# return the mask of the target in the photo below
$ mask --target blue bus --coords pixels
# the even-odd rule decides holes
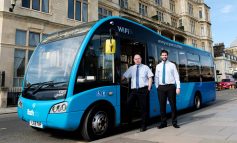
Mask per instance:
[[[37,129],[54,128],[69,131],[80,130],[83,138],[87,140],[94,140],[105,136],[114,128],[122,124],[127,122],[127,100],[130,90],[130,81],[121,81],[121,77],[128,67],[133,65],[133,54],[140,54],[142,58],[142,62],[150,67],[154,74],[156,65],[160,62],[159,54],[162,49],[169,51],[169,60],[176,64],[178,70],[180,75],[181,85],[181,93],[177,98],[177,110],[193,107],[199,109],[201,105],[216,100],[214,73],[214,67],[212,55],[206,51],[176,42],[162,36],[156,32],[142,25],[127,19],[115,16],[102,19],[97,22],[93,22],[84,24],[62,31],[50,35],[39,44],[33,54],[29,62],[24,79],[22,95],[18,99],[18,114],[19,118],[27,122],[32,128]],[[150,118],[159,116],[159,105],[156,87],[153,83],[152,89],[148,97]],[[132,116],[134,121],[139,120],[140,107],[135,105]],[[170,107],[167,105],[167,112],[170,112]]]

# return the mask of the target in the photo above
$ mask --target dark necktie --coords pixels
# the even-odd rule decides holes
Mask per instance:
[[[165,62],[164,60],[163,66],[162,79],[162,83],[165,84]]]
[[[136,87],[138,90],[139,86],[139,65],[137,65],[136,76]]]

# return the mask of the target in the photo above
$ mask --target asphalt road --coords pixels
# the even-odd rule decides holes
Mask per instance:
[[[54,130],[38,131],[32,128],[24,122],[18,119],[16,112],[11,114],[6,114],[0,115],[0,143],[74,143],[85,142],[82,138],[78,132],[67,132],[56,130]],[[235,96],[236,98],[237,90],[225,90],[223,91],[218,91],[217,94],[217,98],[216,102],[204,108],[214,107],[232,100]],[[122,131],[118,131],[114,134],[116,135],[128,131],[127,129],[123,130],[122,128]]]

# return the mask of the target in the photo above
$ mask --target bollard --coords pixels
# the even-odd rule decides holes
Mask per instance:
[[[6,108],[7,106],[7,100],[8,88],[5,88],[1,87],[0,90],[0,108]]]
[[[2,78],[1,83],[1,87],[4,87],[5,85],[5,71],[2,71],[1,76],[2,77],[1,80]]]

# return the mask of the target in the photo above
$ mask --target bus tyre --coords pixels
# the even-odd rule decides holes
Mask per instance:
[[[112,125],[112,120],[110,112],[105,107],[93,106],[95,107],[91,109],[86,116],[84,122],[82,126],[82,130],[81,132],[82,136],[85,140],[89,141],[101,138],[107,135],[111,129]]]
[[[194,109],[197,110],[201,108],[201,97],[199,93],[196,93],[194,99]]]

